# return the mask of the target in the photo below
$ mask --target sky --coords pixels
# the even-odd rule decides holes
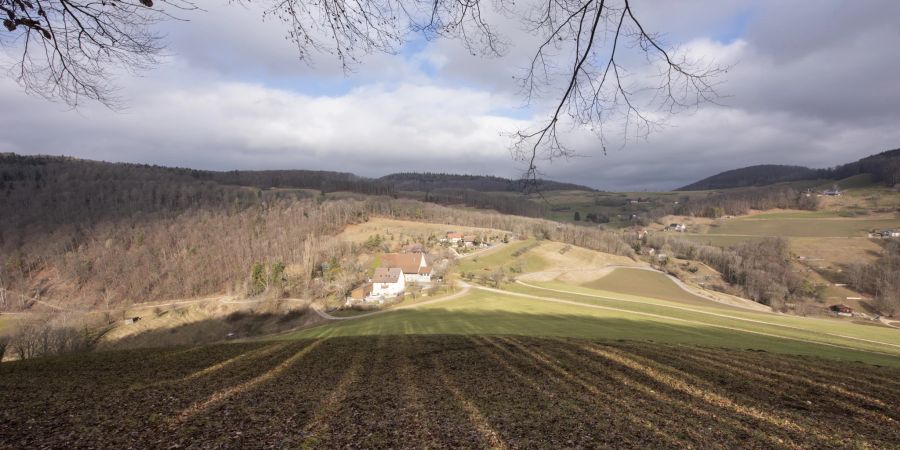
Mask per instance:
[[[511,157],[509,134],[545,121],[558,95],[553,86],[528,103],[516,81],[540,40],[513,15],[487,11],[486,16],[508,44],[502,57],[473,56],[457,39],[426,40],[414,34],[395,54],[369,54],[345,73],[332,55],[316,54],[302,62],[282,23],[263,17],[259,6],[203,1],[204,10],[179,13],[180,20],[158,24],[168,47],[160,65],[137,74],[122,73],[113,80],[123,107],[113,110],[98,104],[83,104],[76,109],[26,94],[9,75],[0,78],[0,152],[65,155],[98,160],[143,163],[217,170],[248,169],[311,169],[344,171],[374,177],[402,171],[420,171],[520,176],[524,165]],[[900,2],[893,0],[840,1],[828,0],[761,1],[739,0],[631,0],[643,25],[692,58],[729,68],[716,80],[722,96],[717,103],[665,117],[665,125],[645,137],[607,142],[605,154],[597,135],[584,127],[564,127],[565,139],[580,156],[539,162],[540,176],[611,191],[670,190],[722,171],[755,164],[786,164],[827,167],[900,146],[900,86],[896,85],[900,67]]]

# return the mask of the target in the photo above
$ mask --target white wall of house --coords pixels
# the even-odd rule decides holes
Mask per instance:
[[[427,283],[431,282],[431,273],[425,274],[413,274],[404,274],[405,281],[408,283]]]
[[[371,296],[376,297],[393,297],[398,295],[404,291],[406,282],[405,276],[398,277],[398,281],[394,283],[379,283],[377,282],[373,283]]]

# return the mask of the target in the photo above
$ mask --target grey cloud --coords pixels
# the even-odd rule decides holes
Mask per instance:
[[[512,80],[531,57],[537,38],[524,31],[514,18],[492,15],[512,45],[504,58],[473,58],[458,41],[430,42],[419,54],[400,56],[372,55],[347,78],[328,55],[319,56],[312,67],[299,62],[280,22],[260,23],[260,10],[223,6],[205,13],[190,13],[191,22],[165,24],[172,55],[163,66],[138,78],[121,76],[122,93],[130,108],[118,113],[93,105],[74,111],[24,95],[9,79],[0,80],[0,103],[17,107],[0,109],[0,151],[63,154],[103,160],[141,162],[214,169],[310,168],[349,171],[369,176],[407,170],[519,175],[522,168],[508,157],[507,140],[499,134],[541,118],[554,99],[551,91],[526,111],[515,108],[523,103]],[[679,42],[737,63],[723,81],[724,107],[710,107],[672,118],[666,129],[619,149],[614,141],[605,157],[597,138],[589,132],[572,131],[568,137],[578,151],[591,157],[541,163],[545,176],[611,190],[670,189],[722,171],[746,165],[772,163],[826,167],[900,145],[900,89],[895,88],[900,59],[893,56],[900,44],[897,22],[900,4],[890,1],[725,2],[708,0],[675,2],[661,1],[634,3],[646,26],[664,32],[669,42]],[[747,18],[746,33],[736,42],[715,42],[716,35],[728,34],[736,17]],[[320,88],[333,84],[344,86],[336,93]],[[516,117],[504,117],[495,111],[513,111]],[[423,62],[435,70],[421,70]]]

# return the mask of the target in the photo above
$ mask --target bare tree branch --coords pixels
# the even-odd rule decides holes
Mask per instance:
[[[606,129],[611,126],[621,127],[624,145],[631,137],[644,138],[663,124],[667,116],[718,100],[716,80],[725,68],[690,59],[688,55],[666,46],[658,35],[648,32],[632,8],[632,0],[534,0],[541,2],[518,17],[529,31],[542,37],[520,81],[524,97],[531,103],[551,94],[556,100],[547,108],[549,118],[535,128],[516,131],[511,149],[514,158],[527,164],[523,180],[536,182],[538,161],[578,156],[567,142],[567,137],[583,129],[595,133],[605,154],[608,141]],[[173,17],[168,11],[198,9],[191,0],[160,0],[156,7],[152,0],[0,0],[0,12],[6,32],[0,31],[0,46],[21,53],[7,71],[26,91],[75,106],[84,98],[113,106],[116,102],[111,79],[116,69],[142,70],[155,64],[162,47],[159,37],[150,30],[158,21]],[[265,9],[264,18],[276,18],[288,26],[287,36],[297,48],[299,58],[307,62],[314,51],[333,54],[348,72],[368,53],[397,53],[412,36],[459,39],[473,55],[503,55],[507,45],[483,13],[483,0],[260,0]],[[494,0],[491,12],[510,13],[502,0]],[[231,0],[233,4],[251,0]]]
[[[0,47],[21,53],[6,70],[27,92],[53,100],[59,100],[76,107],[84,98],[111,106],[117,105],[113,86],[110,82],[116,69],[135,71],[153,66],[162,48],[160,37],[151,31],[151,26],[172,16],[159,8],[155,8],[151,0],[0,0],[0,12],[4,15],[3,24],[5,31],[0,36]],[[189,0],[162,0],[161,4],[171,9],[187,10],[196,8]]]
[[[523,179],[537,182],[537,161],[578,156],[566,143],[560,125],[563,121],[569,127],[566,131],[588,128],[596,134],[605,154],[608,141],[604,128],[610,124],[621,125],[624,145],[633,131],[636,138],[645,138],[664,123],[660,113],[673,114],[718,100],[716,80],[726,68],[693,60],[665,48],[659,36],[648,33],[633,11],[630,0],[614,6],[612,0],[548,0],[537,16],[530,19],[534,31],[546,37],[537,49],[525,74],[520,80],[525,96],[530,102],[539,88],[558,86],[558,80],[565,81],[547,121],[536,128],[521,130],[513,134],[512,154],[514,158],[527,164]],[[644,63],[657,72],[636,82],[630,82],[629,60],[622,52],[634,49],[643,55]],[[548,51],[568,48],[572,65],[561,69],[552,68]]]

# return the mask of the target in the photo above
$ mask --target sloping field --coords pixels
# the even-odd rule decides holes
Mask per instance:
[[[513,241],[498,248],[488,250],[483,253],[466,258],[460,261],[457,268],[460,272],[482,273],[502,268],[509,271],[511,267],[517,267],[518,270],[527,272],[541,270],[547,266],[547,262],[535,251],[542,244],[534,240],[524,240],[522,241]]]
[[[607,275],[582,285],[586,287],[625,294],[654,298],[688,304],[708,306],[713,306],[717,303],[690,293],[684,290],[677,285],[663,273],[639,269],[617,268]]]
[[[859,325],[838,321],[819,320],[742,311],[715,307],[708,308],[621,294],[614,297],[592,296],[604,292],[581,288],[586,294],[531,287],[515,284],[503,291],[474,287],[469,295],[450,301],[430,304],[415,308],[319,326],[281,336],[280,339],[299,339],[347,336],[370,336],[408,334],[521,335],[525,336],[566,337],[613,340],[618,339],[760,350],[796,355],[807,355],[846,361],[861,361],[874,364],[900,366],[900,330]],[[575,289],[563,284],[544,283],[543,285]]]
[[[810,237],[865,237],[869,229],[880,229],[900,227],[900,219],[893,218],[757,218],[750,216],[745,218],[738,218],[722,222],[716,227],[710,227],[708,234],[755,236]]]
[[[78,447],[128,448],[221,447],[429,448],[571,448],[575,447],[708,448],[848,448],[893,448],[900,439],[900,371],[762,353],[666,345],[500,336],[380,336],[309,341],[223,345],[197,348],[113,352],[0,365],[0,446],[9,448]]]

